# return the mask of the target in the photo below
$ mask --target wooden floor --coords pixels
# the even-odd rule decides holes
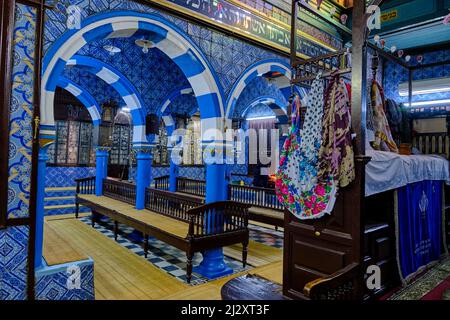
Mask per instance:
[[[54,238],[59,237],[69,241],[70,245],[78,254],[91,257],[94,261],[95,294],[97,300],[127,300],[180,299],[195,300],[220,299],[220,292],[222,285],[232,278],[242,274],[237,274],[196,286],[188,286],[154,266],[142,257],[135,254],[84,223],[70,216],[46,217],[44,237]],[[248,272],[279,283],[282,275],[281,250],[268,247],[251,242],[249,248],[249,262],[260,266]],[[47,255],[46,260],[51,259],[56,249],[50,245],[51,241],[44,241],[44,251]],[[226,254],[235,255],[240,249],[228,247],[224,250]],[[264,258],[264,246],[268,257]],[[70,255],[67,249],[65,252]]]

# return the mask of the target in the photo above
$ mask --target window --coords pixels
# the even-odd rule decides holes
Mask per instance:
[[[129,157],[131,149],[131,140],[130,142],[131,132],[130,127],[126,125],[116,124],[114,127],[112,137],[112,142],[110,158],[110,164],[117,165],[129,165]]]
[[[159,143],[153,151],[153,164],[158,165],[169,165],[169,153],[167,148],[168,142],[167,130],[163,121],[160,122],[159,131]]]
[[[200,120],[199,116],[195,115],[190,119],[188,121],[186,127],[186,133],[183,138],[183,165],[200,165],[203,163],[202,158],[202,151],[203,153],[201,142],[201,131]]]
[[[50,146],[48,154],[49,156],[48,164],[59,165],[90,165],[95,163],[95,156],[93,148],[93,127],[92,123],[79,121],[65,120],[56,120],[56,136],[55,143]]]

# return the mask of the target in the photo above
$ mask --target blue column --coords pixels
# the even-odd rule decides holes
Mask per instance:
[[[45,189],[46,163],[49,159],[47,153],[49,145],[43,146],[45,147],[40,147],[39,151],[38,160],[38,175],[37,188],[36,211],[36,227],[35,250],[35,269],[42,267],[44,264],[42,255],[43,251],[44,220],[45,211],[44,207]]]
[[[169,181],[169,191],[174,192],[176,192],[177,186],[177,180],[179,169],[178,165],[174,163],[170,156],[170,162]]]
[[[137,151],[137,157],[136,155],[137,165],[136,188],[136,209],[141,210],[145,208],[145,194],[146,188],[150,186],[151,181],[152,167],[152,161],[153,157],[152,154],[151,149],[142,149]]]
[[[169,191],[174,192],[176,192],[177,186],[177,179],[179,172],[179,166],[174,161],[172,153],[174,151],[174,147],[181,141],[181,138],[180,138],[173,136],[173,133],[175,129],[174,125],[167,127],[168,141],[169,141],[168,148],[168,152],[170,161],[169,180]]]
[[[95,184],[96,190],[96,196],[102,196],[103,192],[103,181],[107,176],[108,160],[108,156],[109,148],[105,147],[97,147],[96,152],[96,186]]]
[[[226,178],[226,164],[211,164],[206,166],[206,203],[210,203],[225,200],[228,198],[227,192],[228,188]],[[210,279],[216,278],[231,274],[234,271],[226,265],[224,261],[223,249],[219,248],[202,252],[203,259],[200,265],[194,269],[194,271]]]

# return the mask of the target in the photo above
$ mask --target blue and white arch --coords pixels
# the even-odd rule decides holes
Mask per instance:
[[[248,84],[258,77],[267,76],[265,75],[273,76],[272,80],[276,85],[286,99],[287,101],[291,94],[291,86],[290,82],[292,75],[290,64],[281,59],[265,59],[267,60],[262,60],[248,67],[238,79],[233,86],[228,97],[226,105],[226,114],[227,118],[232,117],[237,101]],[[302,91],[301,95],[305,93]]]
[[[49,49],[43,60],[43,68],[41,92],[41,117],[40,136],[41,152],[45,153],[45,147],[55,140],[55,124],[53,107],[57,82],[67,63],[83,46],[92,41],[110,38],[120,38],[136,36],[141,36],[153,42],[155,48],[159,49],[175,62],[186,77],[195,94],[199,106],[203,132],[211,130],[223,132],[229,121],[225,121],[225,106],[223,90],[215,73],[209,62],[196,44],[181,30],[173,24],[162,17],[153,14],[128,11],[110,11],[90,16],[81,22],[80,28],[66,31]],[[227,187],[225,183],[225,165],[218,163],[207,164],[206,203],[226,200]],[[226,275],[232,272],[224,262],[222,249],[206,250],[203,254],[203,261],[196,271],[209,278],[214,278]],[[106,165],[99,165],[97,160],[98,172],[103,172],[103,176],[97,176],[96,183],[96,192],[101,193],[101,179],[106,176],[105,169]],[[218,144],[223,142],[222,135],[215,135],[202,142]],[[45,173],[45,162],[42,169],[38,171],[38,180],[44,181]],[[137,182],[137,196],[146,195],[138,190],[145,190],[142,183]],[[39,190],[44,194],[43,184]],[[43,224],[43,218],[39,217],[40,223]],[[44,196],[39,196],[42,202]]]
[[[193,89],[188,86],[184,86],[176,89],[169,94],[165,99],[161,107],[158,111],[159,114],[162,118],[166,127],[168,135],[171,135],[175,129],[175,121],[168,108],[178,97],[185,95],[193,95],[194,93]]]
[[[74,96],[85,106],[89,113],[91,117],[94,126],[100,125],[101,121],[101,116],[102,112],[101,108],[98,104],[94,97],[85,89],[76,83],[64,77],[60,76],[58,82],[57,86],[64,89],[69,92]]]
[[[76,55],[66,62],[68,63],[65,65],[71,67],[76,66],[95,75],[110,85],[118,92],[125,104],[125,105],[130,111],[132,117],[133,129],[133,148],[147,148],[152,146],[147,140],[145,133],[145,119],[146,111],[143,100],[137,89],[135,87],[128,79],[128,78],[119,71],[111,66],[101,61],[91,57]]]
[[[225,114],[224,106],[223,91],[214,71],[204,55],[198,47],[184,32],[167,20],[159,16],[147,13],[142,13],[130,11],[114,11],[94,15],[82,21],[81,28],[66,31],[49,49],[43,61],[43,68],[41,102],[42,139],[54,139],[54,120],[53,107],[55,90],[58,78],[69,60],[86,44],[92,41],[108,38],[119,38],[137,36],[142,36],[152,41],[155,47],[162,51],[178,65],[188,80],[195,94],[199,105],[203,128],[223,129],[223,118]]]
[[[244,116],[249,110],[258,105],[263,104],[267,106],[271,109],[278,120],[279,125],[280,124],[287,124],[288,122],[288,117],[286,109],[287,109],[285,103],[275,97],[269,96],[263,96],[255,99],[245,108],[242,114]]]

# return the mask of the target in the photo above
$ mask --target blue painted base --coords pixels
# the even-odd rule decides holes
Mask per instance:
[[[213,249],[215,250],[210,250],[203,252],[203,260],[200,265],[194,268],[193,271],[209,279],[214,279],[232,274],[233,270],[226,265],[224,261],[223,253],[223,249]]]

